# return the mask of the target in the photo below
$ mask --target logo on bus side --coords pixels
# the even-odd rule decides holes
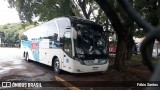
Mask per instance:
[[[32,44],[31,42],[31,47],[33,50],[37,50],[38,48],[38,42],[33,42]]]

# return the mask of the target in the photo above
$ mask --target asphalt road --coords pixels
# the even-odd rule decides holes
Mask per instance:
[[[51,68],[47,66],[34,62],[30,62],[30,63],[27,62],[23,59],[21,49],[19,48],[0,48],[0,80],[5,80],[3,81],[10,80],[19,80],[36,81],[53,81],[53,77],[54,73],[53,73]]]
[[[26,90],[30,89],[39,90],[68,90],[68,87],[72,86],[73,87],[72,85],[66,85],[66,81],[102,81],[106,80],[106,73],[104,72],[100,73],[96,73],[78,74],[73,74],[65,72],[63,72],[63,74],[58,75],[54,75],[53,71],[52,71],[51,67],[35,62],[32,61],[28,63],[28,62],[24,60],[22,56],[23,54],[20,48],[0,48],[0,82],[2,83],[1,81],[7,82],[10,81],[22,81],[20,82],[27,81],[37,81],[35,82],[42,81],[53,81],[53,83],[51,83],[49,87],[37,88],[13,88],[8,88],[4,90]],[[69,90],[80,90],[78,87],[78,89],[74,87]],[[83,89],[84,90],[94,90],[91,88]],[[0,89],[4,89],[4,88],[1,87],[1,84],[0,87]],[[93,89],[96,90],[100,90],[98,89]],[[57,82],[58,81],[60,82]],[[55,84],[57,85],[54,85]]]
[[[22,52],[20,48],[0,48],[0,81],[31,81],[55,81],[54,74],[51,68],[51,67],[35,62],[32,61],[30,62],[29,63],[24,60],[22,56]],[[50,88],[44,88],[49,90],[51,89],[53,90],[57,87],[52,87]],[[18,90],[25,90],[24,88],[22,89],[23,88],[18,88]],[[59,88],[56,90],[63,90],[65,89]],[[37,90],[41,90],[43,88],[37,88]],[[60,86],[60,87],[64,87],[62,86],[64,85]],[[0,89],[4,89],[2,88],[0,87]],[[9,88],[12,90],[14,89]],[[16,88],[15,90],[17,90]]]

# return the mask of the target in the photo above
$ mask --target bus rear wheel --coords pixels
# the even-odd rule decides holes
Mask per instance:
[[[59,59],[57,57],[54,61],[53,68],[55,74],[59,74],[61,72]]]
[[[23,52],[23,58],[25,58],[25,52]]]
[[[29,61],[29,56],[28,51],[25,56],[25,59],[28,63]]]

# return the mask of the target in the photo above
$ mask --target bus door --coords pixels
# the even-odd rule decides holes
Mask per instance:
[[[64,38],[63,36],[64,40],[63,44],[64,42],[63,48],[64,52],[65,52],[63,56],[63,65],[64,69],[65,67],[69,67],[70,59],[72,56],[72,47],[71,36],[71,32],[70,31],[66,31],[65,33],[64,31]],[[67,69],[68,69],[69,68],[67,68]]]

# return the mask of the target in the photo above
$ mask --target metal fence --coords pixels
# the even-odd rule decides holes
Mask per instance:
[[[144,40],[143,40],[141,45],[140,48],[141,54],[144,60],[145,60],[148,67],[151,72],[153,72],[153,74],[150,80],[151,81],[160,81],[160,75],[159,77],[160,71],[160,64],[159,64],[160,62],[158,62],[157,67],[156,65],[156,69],[155,67],[151,61],[152,60],[152,56],[151,58],[152,55],[149,55],[148,49],[150,44],[151,43],[155,41],[157,39],[159,42],[160,40],[160,26],[156,27],[153,26],[146,21],[141,18],[140,14],[138,14],[136,10],[135,11],[127,0],[118,0],[120,5],[121,5],[127,14],[141,27],[142,27],[145,32],[147,32],[147,33]],[[146,90],[160,90],[160,87],[147,87]]]

